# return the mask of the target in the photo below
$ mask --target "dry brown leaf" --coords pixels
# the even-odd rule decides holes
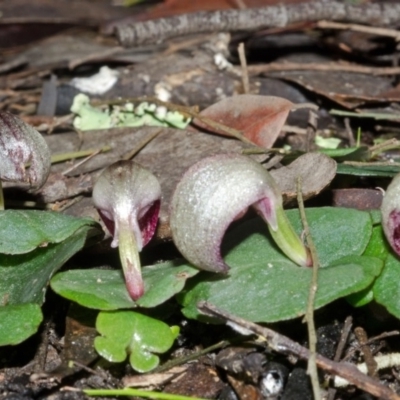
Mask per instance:
[[[289,202],[297,197],[297,182],[299,175],[302,180],[302,191],[304,199],[306,200],[319,194],[323,189],[327,187],[336,175],[336,161],[324,154],[316,152],[314,153],[306,153],[298,158],[289,165],[270,172],[273,177],[278,184],[282,191],[285,202]]]
[[[243,132],[244,136],[255,144],[264,148],[271,148],[279,135],[288,115],[294,104],[288,100],[280,97],[244,94],[226,98],[210,106],[201,112],[200,115],[211,119],[217,122]],[[194,125],[207,129],[211,129],[199,120],[194,120]],[[212,130],[223,135],[225,134],[221,131]]]

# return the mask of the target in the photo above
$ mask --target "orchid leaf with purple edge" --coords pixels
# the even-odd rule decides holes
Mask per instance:
[[[283,210],[282,197],[279,189],[270,175],[260,164],[248,157],[236,154],[222,154],[206,158],[192,166],[184,175],[178,184],[171,201],[170,224],[174,242],[184,257],[198,268],[215,272],[226,273],[229,269],[228,265],[222,259],[220,249],[222,239],[229,225],[236,219],[241,216],[252,206],[268,225],[269,231],[279,248],[295,263],[302,266],[310,266],[311,262],[309,251],[294,231]]]
[[[152,237],[156,229],[160,207],[161,187],[156,177],[147,169],[132,161],[119,161],[106,168],[95,183],[93,190],[93,202],[108,229],[113,236],[112,247],[119,247],[119,253],[128,292],[134,301],[138,299],[144,294],[144,286],[141,271],[139,253]]]
[[[51,160],[50,159],[50,152],[46,143],[40,133],[19,118],[10,113],[5,111],[0,113],[0,179],[4,181],[16,182],[28,185],[33,188],[40,188],[46,181],[50,171]],[[26,167],[29,163],[29,168]]]

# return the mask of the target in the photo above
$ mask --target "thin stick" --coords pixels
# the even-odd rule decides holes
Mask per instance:
[[[400,120],[400,116],[397,112],[397,114],[391,113],[375,113],[369,112],[371,113],[360,112],[362,113],[355,112],[351,112],[340,110],[334,109],[332,109],[328,112],[332,115],[351,117],[362,118],[373,118],[377,120],[393,120],[398,121]],[[399,72],[400,74],[400,70],[399,68]]]
[[[375,27],[368,26],[356,24],[346,24],[329,21],[323,20],[317,22],[317,26],[324,29],[350,30],[352,31],[359,32],[368,33],[373,35],[389,37],[393,38],[397,41],[400,41],[400,32],[394,29],[389,29],[385,28]]]
[[[399,22],[400,16],[400,4],[389,2],[371,3],[355,5],[345,2],[331,0],[330,2],[320,1],[262,7],[239,10],[235,9],[184,14],[168,18],[163,18],[141,22],[135,21],[131,23],[127,22],[114,25],[117,37],[122,45],[128,47],[161,42],[167,39],[197,33],[241,31],[253,31],[275,27],[284,27],[290,24],[309,21],[316,21],[325,19],[362,24],[389,25]]]
[[[305,315],[305,319],[307,323],[310,354],[308,361],[307,371],[310,376],[314,395],[314,399],[322,399],[321,395],[316,362],[316,350],[317,338],[314,320],[314,310],[315,298],[318,286],[318,276],[319,262],[316,250],[310,231],[305,212],[302,194],[302,181],[300,175],[297,180],[297,197],[301,219],[308,246],[310,250],[313,268],[307,305],[307,310]]]
[[[245,43],[241,42],[238,47],[238,51],[241,67],[241,73],[243,88],[244,93],[246,94],[250,93],[249,78],[247,68],[247,63],[244,44]]]
[[[51,162],[52,164],[59,163],[73,159],[85,157],[89,156],[96,152],[106,152],[112,149],[111,148],[110,146],[104,146],[103,148],[99,149],[93,149],[77,151],[62,153],[51,156]]]
[[[318,125],[318,121],[317,119],[318,115],[314,112],[310,110],[309,113],[309,117],[307,123],[307,129],[306,152],[309,152],[311,148],[313,143],[315,143],[316,134]]]
[[[99,154],[102,150],[103,149],[98,149],[94,151],[91,154],[82,160],[68,168],[62,172],[62,175],[66,175],[76,169],[82,165],[87,162],[95,156]]]
[[[270,72],[293,71],[322,71],[345,72],[377,76],[386,75],[400,75],[400,67],[370,67],[356,64],[332,62],[320,63],[305,63],[283,62],[277,62],[273,63],[248,66],[248,72],[250,76],[265,74]],[[238,71],[240,67],[235,67],[232,71]]]
[[[360,349],[364,356],[365,363],[367,367],[368,375],[374,377],[377,375],[377,363],[368,344],[368,339],[367,335],[365,331],[362,327],[357,327],[354,329],[354,333],[360,345]]]
[[[211,352],[212,351],[223,348],[231,344],[228,340],[224,340],[217,343],[202,350],[184,357],[177,358],[170,361],[152,370],[152,373],[159,373],[167,371],[172,368],[181,365],[190,361],[196,360],[200,357]]]
[[[376,356],[374,359],[376,363],[376,368],[378,371],[384,369],[395,367],[398,367],[400,364],[400,353],[388,353],[390,354],[380,355]],[[344,387],[349,385],[349,381],[338,377],[336,377],[334,381],[335,387]],[[366,363],[357,364],[356,366],[358,370],[365,374],[368,372],[368,367]]]
[[[336,362],[340,361],[341,358],[350,333],[353,321],[352,317],[348,316],[345,320],[340,339],[338,345],[336,349],[335,355],[333,360]],[[334,400],[337,391],[335,388],[331,387],[328,389],[328,393],[327,400]]]
[[[350,315],[345,320],[341,335],[340,340],[335,353],[334,360],[335,361],[340,361],[342,355],[350,333],[352,327],[353,319]]]
[[[351,127],[349,118],[344,118],[344,124],[345,128],[348,138],[350,147],[358,147],[360,146],[356,146],[356,141],[354,138],[354,136]]]
[[[158,129],[153,132],[151,132],[130,151],[120,158],[123,160],[129,160],[131,159],[139,152],[149,143],[162,132],[163,129],[159,128],[161,129]]]
[[[233,315],[225,311],[221,310],[209,303],[203,301],[198,303],[197,308],[204,314],[224,321],[232,326],[237,326],[242,329],[259,336],[273,350],[282,354],[290,354],[307,361],[311,353],[308,349],[295,342],[287,337],[267,328]],[[383,385],[377,380],[362,373],[352,364],[340,362],[334,362],[316,353],[316,365],[329,373],[342,377],[359,388],[375,396],[384,400],[400,400],[400,397],[389,388]]]

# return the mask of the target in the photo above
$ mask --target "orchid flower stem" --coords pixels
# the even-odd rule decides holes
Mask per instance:
[[[312,265],[310,255],[308,249],[301,240],[294,230],[285,213],[281,206],[276,208],[277,229],[275,230],[268,224],[269,231],[274,241],[285,255],[297,264],[301,266],[306,266],[308,267]]]
[[[5,209],[4,202],[4,198],[2,184],[0,179],[0,210],[4,210]]]
[[[302,194],[301,177],[299,176],[297,180],[297,195],[300,214],[307,243],[310,249],[312,265],[313,267],[306,312],[305,316],[305,320],[307,323],[310,355],[308,361],[307,373],[310,375],[313,391],[314,399],[322,399],[321,395],[316,360],[316,351],[317,339],[314,318],[314,308],[315,298],[318,287],[318,278],[319,262],[316,250],[310,231],[305,212]]]
[[[119,233],[118,237],[120,258],[125,278],[127,290],[132,298],[136,300],[144,294],[144,287],[141,272],[141,266],[138,247],[134,233],[127,222],[120,222]]]

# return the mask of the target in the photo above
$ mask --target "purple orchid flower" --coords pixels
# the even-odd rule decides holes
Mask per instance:
[[[229,268],[221,257],[220,247],[223,236],[231,222],[244,215],[249,207],[253,207],[260,216],[267,222],[270,233],[281,250],[293,261],[302,266],[311,266],[311,258],[308,250],[294,231],[287,218],[283,209],[281,193],[270,174],[260,164],[248,157],[236,154],[222,154],[205,158],[188,169],[179,183],[172,197],[170,213],[170,224],[174,242],[184,257],[198,268],[215,272],[226,273]]]
[[[95,206],[108,229],[113,236],[112,247],[118,247],[128,292],[132,299],[137,300],[144,294],[144,285],[141,273],[141,267],[139,253],[150,240],[154,234],[157,225],[160,206],[161,188],[157,178],[148,170],[133,161],[120,161],[105,169],[96,182],[93,189],[93,199]]]

